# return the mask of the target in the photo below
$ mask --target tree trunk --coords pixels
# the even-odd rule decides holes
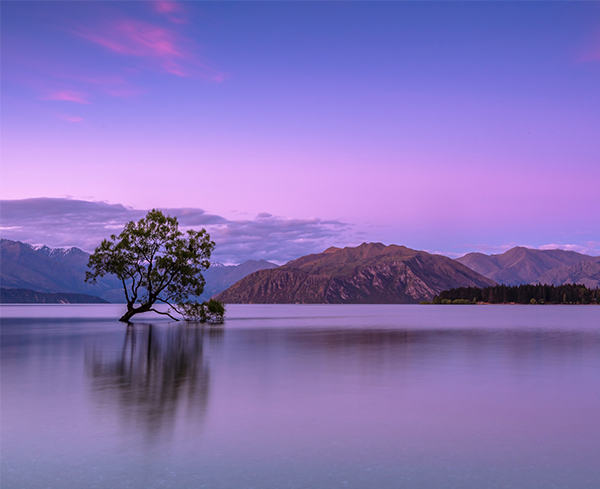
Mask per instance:
[[[118,321],[129,323],[132,316],[139,313],[148,312],[151,308],[153,304],[143,304],[139,307],[137,309],[133,307],[133,305],[128,304],[127,307],[128,307],[127,311]]]
[[[133,315],[136,314],[136,311],[131,309],[127,309],[129,310],[118,320],[120,321],[129,323],[130,320]]]

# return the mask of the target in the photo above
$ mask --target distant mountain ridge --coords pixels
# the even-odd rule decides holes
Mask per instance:
[[[2,287],[26,289],[46,293],[73,293],[91,295],[101,297],[110,302],[121,302],[123,294],[120,281],[115,277],[108,276],[100,279],[96,285],[86,284],[84,280],[89,254],[77,248],[65,248],[52,249],[46,246],[38,247],[21,242],[2,239],[0,243],[0,282]]]
[[[233,284],[253,272],[264,269],[270,269],[279,266],[265,260],[249,260],[237,265],[223,265],[218,263],[212,264],[210,268],[203,273],[206,280],[204,292],[200,297],[201,300],[206,300],[226,289]]]
[[[50,248],[46,246],[35,246],[17,241],[0,239],[0,283],[3,288],[24,289],[41,293],[58,293],[81,294],[99,297],[109,302],[124,302],[124,295],[121,282],[114,276],[99,277],[96,285],[87,284],[84,280],[90,254],[78,248]],[[239,265],[225,265],[215,264],[203,273],[206,280],[205,290],[200,299],[207,299],[225,289],[248,274],[264,268],[276,267],[278,265],[262,260],[250,260]]]
[[[431,300],[437,293],[452,287],[469,286],[483,287],[496,284],[463,265],[445,256],[432,254],[396,245],[386,246],[380,243],[364,243],[358,247],[330,248],[321,253],[304,256],[277,268],[259,271],[249,275],[218,295],[217,299],[227,303],[415,303],[424,300]]]
[[[497,255],[470,253],[455,260],[395,245],[386,246],[380,243],[366,243],[356,248],[330,248],[321,253],[301,257],[281,267],[264,260],[250,260],[239,265],[228,266],[215,263],[204,273],[206,281],[205,291],[199,299],[204,300],[223,291],[235,284],[235,296],[232,291],[218,297],[230,302],[308,302],[312,303],[375,302],[408,303],[429,300],[443,289],[465,286],[487,286],[496,283],[511,285],[543,283],[558,285],[577,283],[592,288],[600,286],[600,258],[565,250],[539,250],[517,247]],[[53,248],[0,239],[0,285],[6,288],[27,290],[40,293],[58,293],[81,294],[100,297],[110,302],[124,302],[124,297],[121,283],[116,277],[104,277],[95,285],[86,284],[84,280],[89,254],[77,248]],[[262,275],[253,276],[238,286],[237,282],[262,269]],[[448,264],[461,265],[457,270]],[[488,283],[480,282],[482,278],[488,278]],[[268,270],[278,270],[273,275]]]
[[[482,253],[469,253],[456,260],[482,275],[504,285],[519,285],[539,283],[543,280],[553,280],[552,285],[560,285],[566,283],[580,283],[578,282],[568,282],[574,278],[569,273],[577,273],[575,268],[571,271],[564,269],[561,275],[562,282],[558,283],[558,275],[548,275],[551,271],[566,267],[570,267],[583,262],[597,262],[600,258],[582,254],[576,252],[557,249],[551,250],[540,250],[521,247],[515,247],[501,254],[486,255]]]
[[[109,302],[98,297],[85,294],[67,293],[47,293],[35,291],[27,289],[0,287],[0,303],[7,304],[45,303],[46,304],[78,304],[101,303],[107,303]]]
[[[545,273],[537,279],[537,283],[559,286],[569,284],[579,284],[584,285],[588,288],[595,288],[600,287],[600,256],[594,261],[584,260],[572,265],[555,268]]]

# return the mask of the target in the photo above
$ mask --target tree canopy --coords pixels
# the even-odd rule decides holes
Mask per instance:
[[[577,284],[565,284],[558,286],[543,284],[528,284],[516,286],[499,285],[485,288],[470,287],[456,288],[440,292],[433,300],[433,304],[465,304],[481,302],[496,304],[497,303],[538,304],[600,304],[600,288],[589,289],[583,285]]]
[[[202,272],[209,268],[211,254],[215,246],[206,230],[180,232],[177,217],[165,216],[160,210],[154,209],[137,222],[130,221],[118,236],[113,235],[108,239],[103,240],[90,257],[88,266],[91,270],[86,273],[86,282],[95,283],[98,277],[102,277],[107,274],[114,274],[119,278],[123,286],[128,311],[119,319],[127,323],[136,314],[151,311],[179,320],[171,314],[176,311],[189,321],[210,322],[222,322],[225,314],[224,306],[214,299],[200,304],[190,297],[202,295],[205,283]],[[166,312],[153,308],[157,302],[170,306],[170,310]]]

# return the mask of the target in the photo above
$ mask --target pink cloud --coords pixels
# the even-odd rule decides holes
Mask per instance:
[[[590,246],[586,244],[582,245],[578,244],[557,244],[551,243],[553,244],[546,244],[539,247],[539,249],[544,250],[548,250],[559,249],[569,251],[574,251],[580,253],[588,254],[594,251]]]
[[[171,30],[144,22],[130,19],[125,19],[110,24],[101,28],[93,29],[82,29],[76,33],[86,39],[119,54],[138,57],[148,59],[159,65],[166,72],[179,76],[188,76],[187,72],[179,61],[189,61],[191,57],[180,47],[180,43],[175,33]]]
[[[183,67],[179,64],[173,61],[168,61],[163,64],[163,68],[169,73],[179,76],[187,76],[186,72]]]
[[[77,103],[82,104],[87,104],[91,103],[87,100],[87,95],[82,92],[78,92],[70,90],[59,90],[48,93],[42,100],[61,101],[65,101]]]
[[[81,117],[72,115],[62,114],[58,116],[58,118],[64,121],[75,123],[80,123],[84,121],[85,120]]]
[[[137,57],[157,66],[162,71],[180,77],[194,77],[207,79],[216,82],[224,81],[224,75],[202,63],[193,52],[194,42],[180,35],[172,28],[166,28],[146,22],[132,19],[120,19],[106,24],[93,27],[84,27],[74,33],[115,53],[126,56]]]
[[[172,0],[162,0],[153,2],[154,11],[158,13],[166,15],[169,20],[174,23],[180,24],[187,23],[187,19],[183,18],[184,10],[181,4]]]
[[[134,20],[121,20],[104,29],[98,30],[83,30],[78,32],[79,35],[93,42],[103,46],[113,51],[121,54],[145,57],[179,57],[183,55],[175,45],[174,34],[167,29],[143,22]]]
[[[165,0],[161,1],[157,1],[153,3],[155,11],[159,13],[177,13],[182,11],[182,7],[174,1],[170,0]]]

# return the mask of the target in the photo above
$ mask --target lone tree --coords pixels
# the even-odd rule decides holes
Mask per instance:
[[[103,240],[90,257],[88,265],[91,271],[86,272],[86,282],[96,283],[97,278],[109,274],[115,274],[122,283],[127,304],[127,311],[119,320],[127,323],[136,314],[151,311],[168,316],[175,320],[179,320],[170,313],[154,309],[155,302],[164,303],[183,316],[186,320],[218,323],[223,322],[225,310],[223,304],[212,299],[203,303],[190,300],[190,296],[198,296],[202,294],[205,282],[202,272],[209,268],[210,264],[209,260],[215,245],[204,228],[200,231],[188,230],[185,234],[179,230],[177,218],[164,215],[160,210],[154,209],[137,222],[130,221],[118,236],[113,235],[108,239]]]

